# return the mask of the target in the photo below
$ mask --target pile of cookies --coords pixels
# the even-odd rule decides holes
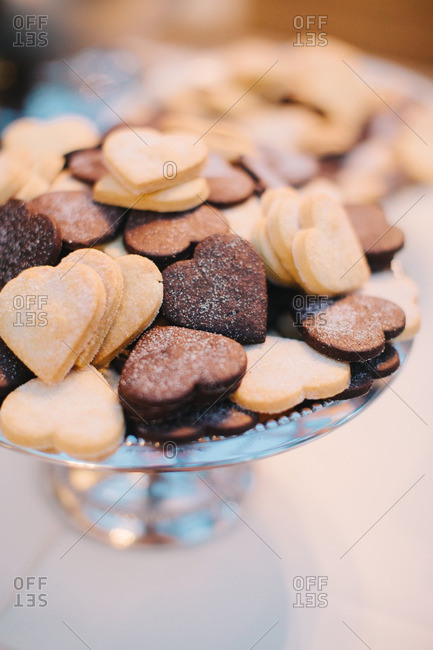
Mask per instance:
[[[5,437],[18,444],[87,459],[103,458],[113,452],[128,433],[152,442],[197,440],[203,437],[237,435],[251,428],[259,421],[294,408],[306,400],[351,398],[368,392],[375,378],[390,375],[399,365],[398,353],[388,341],[402,336],[413,337],[419,326],[416,288],[406,276],[397,277],[389,268],[394,255],[403,245],[403,233],[389,224],[379,205],[343,205],[339,200],[308,185],[309,173],[302,175],[302,155],[299,159],[297,190],[286,179],[269,183],[272,165],[255,166],[248,157],[255,146],[220,127],[208,149],[199,136],[171,130],[163,133],[152,126],[118,126],[102,137],[85,119],[72,117],[48,121],[24,119],[12,123],[3,134],[0,162],[5,172],[0,178],[0,398],[0,427]]]

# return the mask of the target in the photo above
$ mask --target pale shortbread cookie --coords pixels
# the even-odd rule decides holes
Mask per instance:
[[[90,148],[95,146],[99,143],[100,137],[93,123],[84,117],[71,115],[52,119],[23,118],[16,120],[6,127],[2,134],[2,145],[4,149],[28,151],[36,157],[47,152],[57,154],[61,156],[71,151],[84,148]]]
[[[262,218],[262,209],[259,197],[253,196],[246,201],[237,205],[227,208],[219,209],[232,232],[244,239],[251,242],[252,231],[256,222]]]
[[[337,183],[334,181],[325,177],[317,177],[304,185],[299,191],[300,196],[304,198],[318,194],[324,194],[331,197],[335,201],[342,202],[342,193]]]
[[[101,367],[107,364],[141,334],[144,330],[148,328],[155,318],[161,306],[163,295],[162,275],[156,265],[147,258],[137,255],[126,255],[117,260],[123,276],[123,290],[121,302],[112,326],[92,363],[96,366]]]
[[[95,247],[110,256],[111,258],[116,259],[124,255],[129,254],[124,245],[123,238],[123,232],[113,240],[99,245]]]
[[[44,193],[48,191],[49,186],[49,182],[41,176],[35,173],[31,173],[29,178],[25,185],[21,187],[19,191],[15,194],[15,198],[25,201],[29,201]]]
[[[398,161],[401,166],[411,179],[417,182],[429,184],[433,184],[433,160],[430,146],[433,141],[433,114],[430,108],[423,106],[411,106],[408,110],[403,113],[404,120],[412,128],[408,128],[406,124],[401,124],[399,132],[395,141],[395,149]]]
[[[279,413],[291,408],[307,399],[322,399],[334,396],[346,389],[350,382],[350,365],[344,362],[336,361],[317,352],[304,342],[269,335],[264,343],[244,347],[247,353],[248,365],[246,374],[231,399],[243,407],[262,413]]]
[[[85,264],[96,271],[104,285],[106,297],[104,311],[98,327],[93,336],[84,349],[81,351],[76,363],[77,367],[83,367],[92,360],[101,346],[113,322],[119,307],[122,295],[123,285],[123,278],[121,270],[119,266],[111,257],[99,250],[93,249],[80,249],[71,253],[62,260],[60,266],[66,270],[73,268],[78,263]]]
[[[405,312],[406,320],[406,325],[404,330],[396,340],[407,340],[413,338],[419,329],[421,322],[421,316],[418,301],[419,292],[416,283],[408,276],[402,272],[395,274],[390,271],[382,271],[371,275],[369,279],[358,291],[359,294],[377,297],[392,301],[396,304]]]
[[[18,276],[6,284],[0,293],[0,336],[11,350],[41,379],[47,383],[60,381],[74,365],[78,355],[97,331],[105,307],[105,291],[104,286],[98,274],[88,266],[78,263],[68,273],[62,265],[55,267],[43,266],[26,269]]]
[[[96,369],[89,368],[82,370],[74,370],[68,376],[58,383],[48,386],[39,379],[33,379],[13,391],[3,402],[0,415],[0,426],[4,435],[13,443],[43,451],[64,452],[73,457],[91,460],[101,459],[115,451],[122,441],[124,430],[124,418],[122,408],[116,392]]]
[[[285,187],[284,190],[272,190],[265,192],[262,198],[262,203],[267,220],[266,225],[270,243],[284,267],[296,283],[302,284],[302,280],[294,262],[292,249],[294,238],[300,227],[301,196],[295,191]]]
[[[99,202],[131,209],[161,212],[183,211],[196,207],[209,197],[209,187],[205,178],[197,178],[175,186],[149,194],[132,194],[119,183],[114,177],[107,175],[94,185],[94,199]]]
[[[138,128],[134,130],[125,127],[116,129],[106,137],[102,150],[104,158],[104,163],[111,174],[115,178],[132,193],[137,194],[144,193],[148,194],[159,190],[166,189],[193,179],[197,177],[204,166],[207,158],[207,150],[203,143],[197,141],[189,134],[163,134],[151,128]]]
[[[30,177],[30,173],[26,167],[19,163],[16,159],[5,152],[0,152],[0,205],[2,205],[19,192],[25,185],[28,181]]]
[[[265,218],[261,218],[255,225],[252,231],[251,241],[258,253],[264,263],[267,277],[273,283],[282,286],[292,286],[296,283],[293,278],[282,263],[273,248],[269,240],[267,229],[267,222]]]
[[[293,258],[301,280],[301,286],[307,293],[337,295],[352,291],[358,288],[368,279],[370,272],[365,256],[358,238],[343,207],[326,195],[319,195],[306,198],[301,207],[300,218],[300,230],[294,235],[292,250]]]
[[[68,170],[62,170],[56,177],[53,181],[46,193],[61,191],[88,191],[89,185],[79,180],[72,176]]]

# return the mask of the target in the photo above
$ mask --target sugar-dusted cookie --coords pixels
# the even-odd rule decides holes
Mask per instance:
[[[203,177],[207,180],[210,189],[208,200],[209,202],[218,206],[227,206],[243,202],[254,194],[255,184],[250,175],[243,170],[228,163],[222,156],[212,153],[210,155],[206,166],[202,173]]]
[[[120,208],[101,204],[93,202],[91,192],[81,192],[77,191],[61,192],[49,192],[37,197],[28,204],[28,208],[33,211],[48,215],[56,222],[60,229],[63,244],[67,249],[86,248],[114,239],[121,226],[126,212]]]
[[[219,398],[235,390],[246,370],[246,355],[242,346],[231,339],[217,334],[176,327],[161,327],[157,326],[145,333],[141,338],[129,356],[122,370],[119,385],[119,394],[127,411],[135,418],[149,420],[162,418],[179,411],[191,403],[212,403]]]
[[[301,285],[305,291],[317,294],[326,293],[330,295],[337,295],[351,291],[362,285],[369,278],[369,268],[361,246],[356,234],[342,206],[325,195],[319,195],[306,198],[301,207],[300,218],[300,230],[294,235],[292,248],[293,258],[301,280]]]
[[[210,235],[229,232],[229,228],[219,210],[204,204],[194,210],[167,214],[134,210],[130,212],[125,226],[124,241],[126,248],[129,252],[146,256],[155,262],[160,269],[177,260],[191,256],[195,245]]]
[[[190,405],[178,415],[164,420],[147,424],[141,420],[131,418],[128,424],[128,432],[140,438],[155,442],[163,443],[169,441],[180,443],[192,441],[205,437],[220,436],[224,437],[242,434],[256,425],[258,421],[258,414],[245,410],[227,400],[222,400],[213,405]]]
[[[381,272],[372,274],[368,281],[359,289],[359,294],[374,296],[390,300],[399,305],[404,312],[406,317],[406,325],[404,330],[398,338],[402,340],[412,339],[419,329],[421,322],[421,316],[418,301],[418,288],[415,282],[408,276],[401,272],[395,274],[390,271],[383,271]]]
[[[61,242],[60,231],[55,222],[47,215],[32,213],[23,202],[16,200],[11,200],[0,208],[0,289],[10,280],[15,277],[24,269],[35,266],[55,264],[61,251]]]
[[[94,199],[104,204],[115,205],[130,209],[143,210],[151,210],[159,212],[173,212],[192,209],[200,205],[209,197],[209,187],[206,179],[200,177],[175,186],[148,194],[133,194],[117,181],[114,177],[107,175],[94,185]]]
[[[24,151],[29,152],[37,157],[42,153],[48,152],[63,155],[72,150],[96,146],[99,142],[100,137],[93,123],[81,116],[65,116],[58,118],[44,120],[33,118],[23,118],[16,120],[6,127],[2,134],[2,145],[5,150]]]
[[[149,259],[136,255],[126,255],[119,258],[116,262],[119,266],[123,277],[123,291],[119,307],[110,329],[93,361],[94,366],[102,367],[107,364],[141,334],[152,323],[160,308],[162,301],[163,293],[162,276],[155,264]]]
[[[63,381],[48,386],[39,379],[32,379],[9,394],[3,403],[0,414],[0,424],[3,434],[13,443],[44,451],[64,452],[76,458],[95,460],[105,457],[112,453],[122,441],[124,430],[124,419],[122,409],[117,395],[98,371],[93,368],[72,371]]]
[[[34,375],[7,346],[4,341],[0,338],[0,403],[4,398],[5,396],[20,385],[30,380]]]
[[[87,265],[78,263],[66,273],[62,264],[56,267],[42,266],[26,269],[17,277],[8,282],[0,293],[0,336],[14,353],[44,382],[51,383],[61,380],[73,366],[79,354],[97,330],[104,310],[105,302],[105,293],[104,286],[98,274]]]
[[[346,205],[345,208],[351,222],[360,240],[370,266],[375,270],[389,267],[393,257],[404,245],[404,234],[398,227],[394,226],[387,221],[383,208],[375,204],[368,205]]]
[[[171,324],[223,334],[243,343],[261,342],[265,339],[267,301],[265,269],[260,258],[251,245],[240,238],[230,234],[209,236],[195,248],[193,260],[175,262],[163,271],[164,285],[163,313]]]
[[[195,138],[188,134],[163,134],[153,129],[147,128],[130,129],[125,127],[116,129],[105,138],[102,148],[104,163],[112,175],[125,187],[134,194],[151,193],[159,190],[166,189],[193,179],[198,176],[206,161],[207,155],[207,148],[200,142],[195,142]]]
[[[355,294],[333,302],[328,307],[324,306],[303,318],[300,327],[303,337],[309,344],[320,352],[337,359],[349,361],[358,361],[372,358],[384,351],[385,341],[397,337],[405,328],[405,315],[402,309],[394,303],[383,299],[370,296]]]
[[[103,161],[103,155],[100,148],[94,148],[92,149],[83,149],[71,152],[67,157],[67,167],[72,176],[77,179],[89,183],[95,183],[108,173]]]
[[[320,354],[303,342],[268,335],[264,343],[245,347],[248,360],[247,371],[239,387],[232,396],[233,400],[242,407],[262,413],[278,413],[292,408],[306,399],[319,399],[331,397],[346,389],[350,381],[350,364],[331,359]]]
[[[60,267],[64,268],[64,272],[67,273],[69,269],[79,263],[85,264],[97,272],[104,286],[106,299],[103,313],[98,327],[93,336],[86,346],[80,353],[76,366],[83,367],[94,358],[112,325],[120,304],[123,288],[123,278],[120,266],[116,263],[114,259],[97,249],[81,249],[71,253],[62,259]]]

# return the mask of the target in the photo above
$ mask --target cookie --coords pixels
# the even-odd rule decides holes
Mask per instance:
[[[103,178],[107,173],[107,169],[104,164],[102,151],[98,148],[92,149],[83,149],[71,152],[67,157],[67,167],[71,175],[75,178],[86,183],[94,183]]]
[[[127,411],[135,418],[149,420],[156,420],[177,412],[192,403],[211,403],[235,390],[246,370],[246,355],[241,345],[229,338],[216,334],[183,328],[157,326],[145,333],[141,338],[129,356],[122,371],[119,384],[119,395]]]
[[[92,362],[94,366],[101,367],[106,365],[142,333],[153,321],[161,306],[163,294],[162,277],[160,272],[154,263],[148,259],[137,255],[126,255],[119,258],[116,262],[120,268],[123,278],[123,290],[120,304],[109,331],[95,357]]]
[[[109,242],[104,243],[95,247],[108,255],[114,259],[122,256],[128,254],[123,241],[123,233],[121,233],[113,240]]]
[[[252,231],[251,237],[251,241],[264,263],[268,280],[274,284],[282,286],[293,286],[295,283],[294,279],[281,262],[271,245],[267,230],[267,222],[265,218],[261,218],[255,225]]]
[[[229,228],[222,215],[215,209],[204,204],[194,210],[181,212],[176,212],[165,215],[161,213],[138,211],[134,210],[129,213],[124,232],[124,245],[129,252],[146,256],[156,263],[159,268],[163,268],[169,264],[183,258],[190,257],[196,244],[212,234],[229,232]]]
[[[41,176],[35,173],[31,173],[26,183],[21,187],[19,191],[15,193],[14,198],[24,201],[29,201],[41,194],[45,193],[49,189],[50,185],[48,181]]]
[[[421,324],[421,316],[418,301],[418,288],[415,282],[408,276],[402,272],[394,273],[390,271],[384,271],[372,274],[368,281],[357,292],[362,295],[368,295],[390,300],[399,306],[404,311],[406,319],[406,325],[404,330],[398,337],[399,340],[407,340],[413,338],[419,329]]]
[[[39,266],[23,270],[19,276],[7,283],[0,293],[0,336],[7,345],[34,374],[47,383],[59,382],[72,367],[80,353],[97,330],[104,310],[105,300],[104,286],[98,274],[88,266],[78,263],[66,273],[64,267]]]
[[[346,205],[345,208],[351,222],[360,241],[370,266],[373,270],[377,270],[389,267],[393,257],[404,245],[404,237],[403,233],[399,228],[388,223],[384,211],[379,205],[372,204],[370,205]]]
[[[128,209],[147,210],[162,212],[173,212],[192,209],[200,205],[209,197],[209,187],[205,178],[197,178],[175,186],[149,194],[133,194],[126,189],[111,176],[107,175],[94,185],[94,200],[106,204],[120,206]]]
[[[48,215],[32,213],[23,202],[16,200],[11,200],[0,208],[0,288],[26,268],[44,265],[51,265],[56,263],[61,251],[61,243],[60,230],[52,219]]]
[[[175,262],[163,271],[164,287],[163,313],[171,324],[222,334],[242,343],[262,342],[266,335],[266,321],[267,301],[265,269],[260,258],[251,245],[240,238],[230,234],[209,236],[196,247],[192,260]]]
[[[250,411],[246,411],[226,399],[210,407],[206,405],[200,406],[190,405],[178,415],[162,421],[146,424],[141,420],[131,420],[128,424],[128,430],[131,434],[149,441],[163,443],[171,441],[178,443],[190,442],[205,437],[219,436],[224,437],[239,435],[254,427],[258,421],[258,415]]]
[[[65,274],[78,263],[85,264],[97,272],[105,288],[105,304],[103,313],[97,329],[88,343],[85,348],[81,351],[76,363],[77,367],[83,367],[92,361],[109,331],[112,325],[120,304],[123,290],[123,277],[120,267],[112,258],[100,251],[95,249],[81,249],[71,253],[61,260],[61,266]]]
[[[33,156],[37,157],[42,153],[48,152],[56,154],[63,155],[73,150],[96,146],[99,142],[100,137],[94,125],[84,117],[78,116],[66,116],[58,118],[44,120],[33,118],[22,118],[14,121],[3,130],[2,137],[2,145],[4,149],[30,152]]]
[[[68,249],[87,248],[114,238],[121,227],[125,211],[117,207],[103,205],[92,200],[91,192],[52,192],[39,196],[28,204],[29,210],[48,215],[60,228],[63,245]]]
[[[385,341],[397,337],[405,328],[405,315],[402,309],[392,302],[379,298],[357,294],[349,296],[336,301],[329,306],[318,310],[315,314],[310,312],[302,321],[300,327],[303,338],[313,347],[320,352],[340,360],[353,361],[368,360],[380,354],[385,349]]]
[[[269,240],[271,246],[274,250],[280,261],[294,282],[301,285],[302,279],[295,264],[293,256],[293,244],[294,238],[300,227],[300,214],[302,199],[296,191],[289,188],[269,190],[262,195],[262,208],[266,217],[266,227]]]
[[[261,157],[257,155],[244,155],[239,158],[238,162],[239,166],[247,172],[255,182],[255,189],[258,194],[262,194],[266,189],[283,187],[285,186],[285,182],[281,175],[274,169]]]
[[[22,187],[26,184],[29,178],[30,174],[29,170],[12,157],[4,152],[0,152],[0,205],[2,205],[17,194]]]
[[[186,134],[163,134],[153,129],[147,128],[138,128],[133,130],[125,127],[117,129],[109,134],[104,141],[102,149],[104,163],[113,177],[133,194],[150,193],[169,188],[184,183],[197,177],[205,164],[207,156],[207,148],[200,142],[195,142],[193,136]]]
[[[238,389],[230,398],[242,407],[261,413],[279,413],[287,410],[308,399],[324,399],[337,394],[346,389],[350,381],[350,367],[347,363],[334,360],[320,354],[303,342],[268,335],[264,343],[246,347],[248,362],[247,371]]]
[[[69,171],[65,169],[58,174],[52,183],[47,191],[48,192],[74,191],[87,192],[89,188],[88,184],[80,181],[71,175]]]
[[[243,203],[221,209],[225,221],[227,222],[232,233],[237,235],[246,240],[251,242],[252,238],[252,233],[255,223],[262,218],[262,211],[260,201],[256,196],[253,196]]]
[[[28,381],[34,376],[32,373],[18,358],[7,346],[1,338],[0,341],[0,403],[7,394],[22,384]]]
[[[124,419],[122,409],[116,394],[100,373],[93,368],[72,371],[65,379],[49,387],[39,379],[32,379],[9,394],[3,402],[0,414],[0,425],[3,434],[13,443],[43,451],[64,452],[75,458],[94,460],[103,458],[114,452],[122,440],[124,431]]]
[[[211,203],[217,206],[228,206],[245,201],[254,194],[255,184],[250,175],[244,171],[228,163],[222,156],[213,153],[209,156],[207,164],[201,175],[206,179],[209,186],[209,195],[207,200]]]
[[[400,364],[399,354],[395,348],[387,342],[384,351],[376,357],[366,362],[354,362],[350,363],[351,373],[350,385],[341,393],[332,398],[338,400],[350,399],[367,394],[371,389],[376,378],[382,378],[393,374],[398,368]]]
[[[329,197],[321,195],[306,198],[302,204],[300,214],[300,230],[294,235],[292,247],[293,259],[301,281],[301,286],[307,293],[337,295],[352,291],[362,285],[369,278],[369,268],[359,241],[343,208]]]
[[[403,113],[402,120],[407,123],[401,125],[398,133],[395,139],[395,152],[399,164],[412,181],[429,184],[433,183],[433,165],[428,144],[433,141],[433,119],[431,110],[428,106],[418,105],[410,105]],[[410,124],[410,128],[406,127]]]

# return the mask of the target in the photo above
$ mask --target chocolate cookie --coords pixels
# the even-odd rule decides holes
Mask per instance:
[[[19,386],[33,378],[33,374],[7,346],[1,338],[0,341],[0,403],[6,396],[6,395]]]
[[[298,312],[298,322],[302,336],[307,343],[320,352],[336,359],[348,361],[360,361],[370,359],[382,353],[385,347],[385,341],[396,337],[402,332],[405,326],[405,315],[402,309],[392,302],[371,296],[353,295],[330,303],[328,307],[322,307],[315,313],[311,312],[305,316]]]
[[[91,192],[71,191],[62,191],[43,194],[30,201],[27,205],[28,209],[48,216],[55,221],[60,229],[63,244],[68,249],[87,248],[114,239],[121,226],[126,211],[122,208],[101,204],[93,201]]]
[[[34,266],[53,265],[57,262],[61,249],[61,243],[60,230],[52,219],[46,215],[33,213],[23,202],[13,199],[0,207],[0,289],[10,280],[15,277],[23,270]]]
[[[163,271],[164,291],[163,314],[173,324],[225,335],[243,343],[259,343],[264,341],[266,336],[267,304],[266,279],[263,263],[257,253],[245,240],[233,235],[225,234],[210,236],[197,246],[192,260],[176,262]]]
[[[227,396],[237,388],[246,370],[246,354],[242,346],[229,338],[215,334],[171,326],[163,327],[156,326],[141,337],[125,363],[120,377],[119,394],[125,409],[134,419],[158,420],[180,411],[191,403],[211,403],[223,396]]]
[[[267,189],[282,187],[289,185],[299,186],[305,183],[317,176],[319,168],[316,159],[312,156],[300,152],[280,150],[269,147],[260,149],[260,154],[255,156],[247,155],[241,157],[238,162],[241,168],[245,170],[254,180],[256,184],[256,191],[259,195]]]
[[[172,418],[159,422],[153,423],[148,425],[138,420],[130,419],[128,423],[128,432],[136,436],[150,441],[163,443],[169,441],[180,443],[193,441],[203,437],[221,436],[225,437],[239,435],[254,427],[258,421],[258,414],[244,410],[226,399],[211,406],[202,406],[190,405],[180,414]]]
[[[350,385],[341,393],[332,399],[338,400],[349,399],[367,394],[370,390],[376,378],[382,378],[393,374],[398,368],[400,364],[399,355],[396,349],[391,344],[386,343],[384,351],[376,357],[365,362],[351,362],[351,378]]]
[[[346,205],[345,207],[350,220],[360,240],[368,261],[373,270],[379,270],[384,268],[388,268],[395,253],[403,247],[404,243],[404,234],[399,228],[390,224],[387,220],[384,211],[379,205],[372,204],[370,205]]]
[[[229,232],[229,228],[222,215],[217,211],[204,204],[193,210],[166,214],[162,213],[135,210],[131,211],[127,220],[124,233],[124,245],[129,252],[146,256],[156,263],[161,269],[179,259],[190,257],[196,244],[212,234]]]
[[[207,180],[210,190],[207,201],[218,206],[228,206],[242,202],[246,200],[253,195],[255,187],[255,183],[250,175],[241,169],[230,164],[223,158],[212,152],[209,156],[207,164],[202,174]]]
[[[108,173],[103,161],[103,156],[100,148],[95,148],[93,149],[84,149],[72,152],[67,157],[67,166],[72,176],[82,181],[90,183],[95,183]]]

